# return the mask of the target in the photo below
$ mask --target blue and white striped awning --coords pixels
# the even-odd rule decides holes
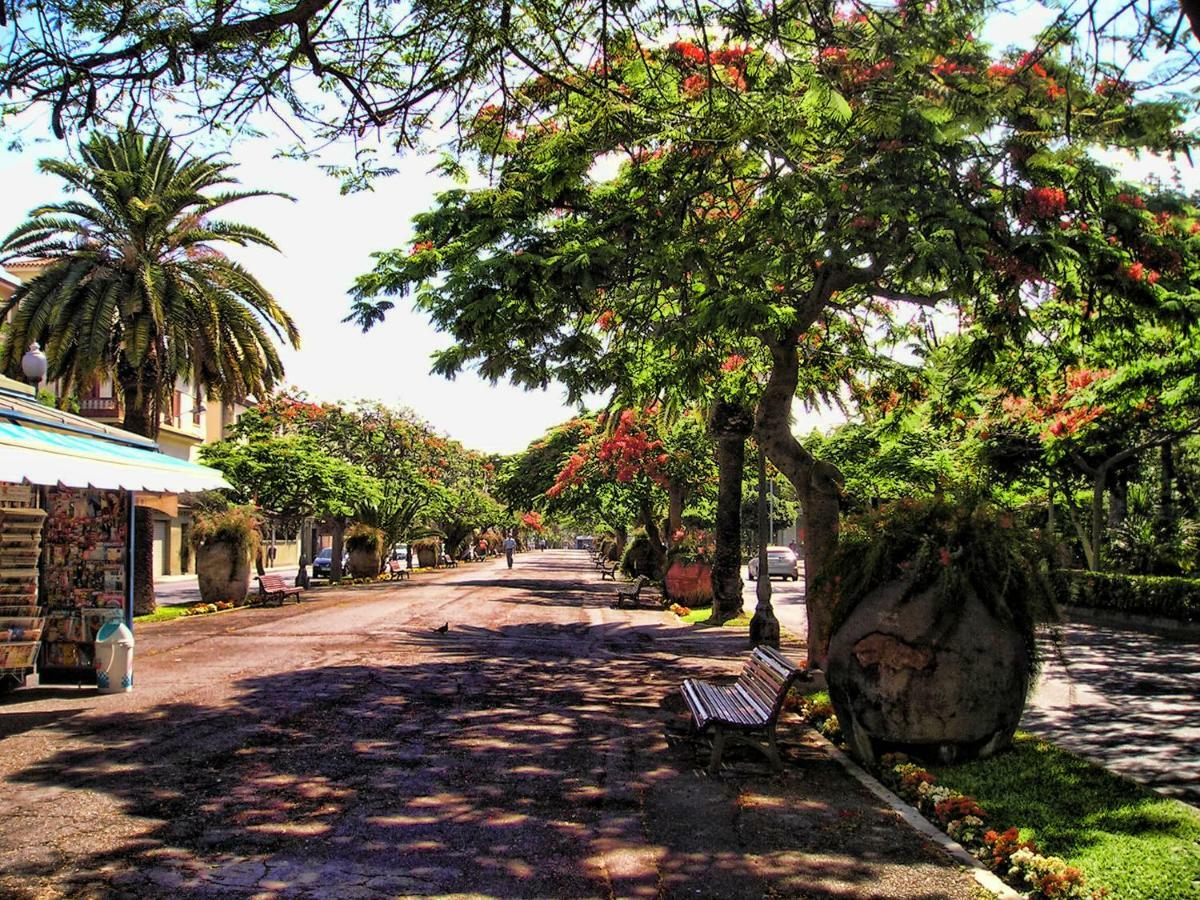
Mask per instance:
[[[13,422],[0,421],[0,481],[17,483],[139,492],[180,494],[230,487],[219,471],[158,452],[98,438],[47,430]]]

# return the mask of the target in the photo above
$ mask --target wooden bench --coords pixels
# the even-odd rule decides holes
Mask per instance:
[[[642,588],[648,583],[649,579],[643,575],[639,575],[634,581],[626,583],[618,584],[616,588],[617,599],[613,606],[615,608],[621,608],[627,602],[632,606],[638,602]]]
[[[404,563],[397,559],[395,560],[390,560],[388,565],[390,580],[398,580],[409,579],[411,576]]]
[[[297,586],[287,584],[281,576],[268,574],[257,577],[260,587],[260,600],[265,603],[275,602],[281,605],[286,602],[288,596],[294,595],[299,603],[302,589]]]
[[[604,561],[600,568],[601,580],[610,579],[616,582],[616,570],[618,564],[616,560]]]
[[[736,682],[731,685],[719,685],[687,678],[680,687],[693,719],[695,730],[701,732],[711,727],[713,731],[712,753],[708,769],[710,775],[717,774],[727,741],[746,743],[763,751],[778,770],[782,766],[776,743],[776,724],[785,699],[793,683],[806,674],[778,651],[764,645],[754,650]]]

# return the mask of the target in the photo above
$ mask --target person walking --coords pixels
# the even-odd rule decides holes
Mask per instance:
[[[510,570],[513,566],[513,557],[516,546],[516,542],[511,533],[504,539],[502,544],[508,567]]]

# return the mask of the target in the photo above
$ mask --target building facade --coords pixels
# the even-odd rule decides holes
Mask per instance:
[[[162,453],[189,462],[199,462],[199,449],[203,444],[222,440],[247,406],[243,404],[207,400],[185,380],[179,379],[161,412],[157,444]],[[161,577],[195,572],[190,542],[191,510],[186,497],[177,501],[165,500],[154,513],[154,572]],[[103,379],[94,384],[81,396],[67,399],[67,408],[78,405],[77,414],[101,424],[119,427],[124,419],[124,408],[111,380]],[[37,277],[47,266],[46,260],[19,260],[7,262],[0,270],[0,306],[10,299],[21,283]],[[274,545],[273,561],[276,566],[292,566],[299,563],[300,539],[288,539],[268,531],[267,546]],[[62,395],[54,383],[45,386],[59,399]]]

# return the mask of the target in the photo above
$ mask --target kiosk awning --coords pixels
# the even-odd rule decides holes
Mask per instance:
[[[218,470],[149,450],[89,437],[45,430],[0,421],[0,481],[70,487],[157,493],[184,493],[230,487]]]

